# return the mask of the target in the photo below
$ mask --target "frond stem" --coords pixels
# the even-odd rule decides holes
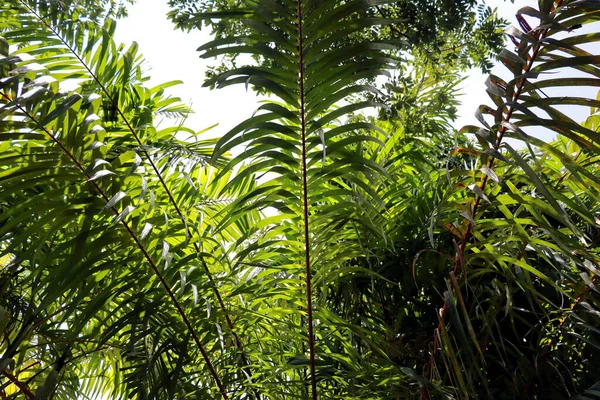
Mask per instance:
[[[30,399],[35,399],[35,395],[34,394],[25,383],[19,381],[16,377],[6,370],[2,371],[3,375],[6,376],[9,381],[19,388],[23,394],[24,394]]]
[[[305,254],[306,280],[307,314],[309,355],[309,361],[311,377],[312,399],[317,400],[316,372],[315,363],[315,355],[314,344],[315,340],[313,322],[312,296],[310,247],[309,226],[307,162],[306,129],[304,81],[303,30],[302,0],[297,0],[297,18],[298,40],[299,62],[300,121],[301,129],[302,186],[303,192],[303,215]]]

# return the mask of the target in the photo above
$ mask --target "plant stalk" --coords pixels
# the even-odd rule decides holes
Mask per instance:
[[[309,355],[309,362],[311,379],[312,399],[317,400],[316,370],[315,365],[315,352],[314,345],[315,339],[313,321],[312,294],[311,279],[311,269],[309,225],[307,162],[305,104],[304,81],[303,30],[302,0],[297,0],[297,18],[298,40],[299,64],[300,119],[301,129],[301,144],[303,199],[303,214],[305,254],[306,280],[307,314]]]

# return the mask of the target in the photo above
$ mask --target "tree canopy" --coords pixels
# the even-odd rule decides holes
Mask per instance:
[[[0,397],[10,399],[506,399],[598,399],[600,293],[596,286],[600,256],[599,99],[582,95],[600,87],[598,2],[590,0],[539,0],[537,8],[522,7],[511,26],[475,1],[299,0],[171,0],[170,20],[184,30],[210,27],[216,37],[198,48],[200,57],[224,60],[206,77],[207,88],[243,85],[268,95],[252,116],[214,140],[181,124],[159,128],[158,117],[186,117],[192,110],[164,92],[184,76],[151,88],[136,44],[114,43],[115,18],[125,15],[123,2],[87,0],[79,3],[31,0],[6,0],[0,6]],[[453,130],[461,71],[473,65],[489,71],[493,58],[506,67],[506,76],[489,75],[473,125]],[[574,107],[590,111],[586,121],[573,120]],[[540,140],[539,128],[556,133],[554,141]]]

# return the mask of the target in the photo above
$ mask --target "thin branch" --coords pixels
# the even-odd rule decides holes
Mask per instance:
[[[389,24],[388,26],[392,32],[396,33],[399,36],[409,37],[404,33],[402,32],[393,24]],[[376,5],[375,7],[380,14],[383,18],[387,18],[387,16],[383,11],[380,6]]]

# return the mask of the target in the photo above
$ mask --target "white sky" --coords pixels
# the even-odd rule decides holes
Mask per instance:
[[[198,57],[197,48],[210,39],[208,31],[200,32],[196,30],[188,33],[176,30],[166,16],[168,11],[167,0],[138,0],[137,4],[130,7],[129,18],[119,21],[115,41],[128,44],[136,41],[150,68],[151,79],[150,84],[155,85],[175,79],[182,80],[184,84],[170,89],[168,93],[180,97],[184,103],[191,104],[196,113],[188,119],[186,126],[198,131],[214,124],[220,124],[211,131],[211,136],[224,134],[228,130],[251,115],[258,106],[256,97],[252,91],[247,92],[243,84],[216,90],[202,88],[207,65],[217,65],[220,60],[203,60]],[[477,70],[471,70],[462,86],[464,95],[460,99],[459,118],[454,126],[459,128],[466,124],[479,124],[473,115],[478,105],[490,102],[485,91],[485,77]],[[515,0],[516,5],[507,0],[488,0],[487,4],[493,7],[498,7],[499,14],[518,27],[514,14],[523,6],[536,6],[537,0]],[[507,75],[504,66],[498,65],[493,72],[501,77]],[[583,120],[590,111],[580,110],[577,120]],[[544,139],[549,140],[553,135],[543,134]],[[595,93],[591,91],[588,95],[595,97]]]

